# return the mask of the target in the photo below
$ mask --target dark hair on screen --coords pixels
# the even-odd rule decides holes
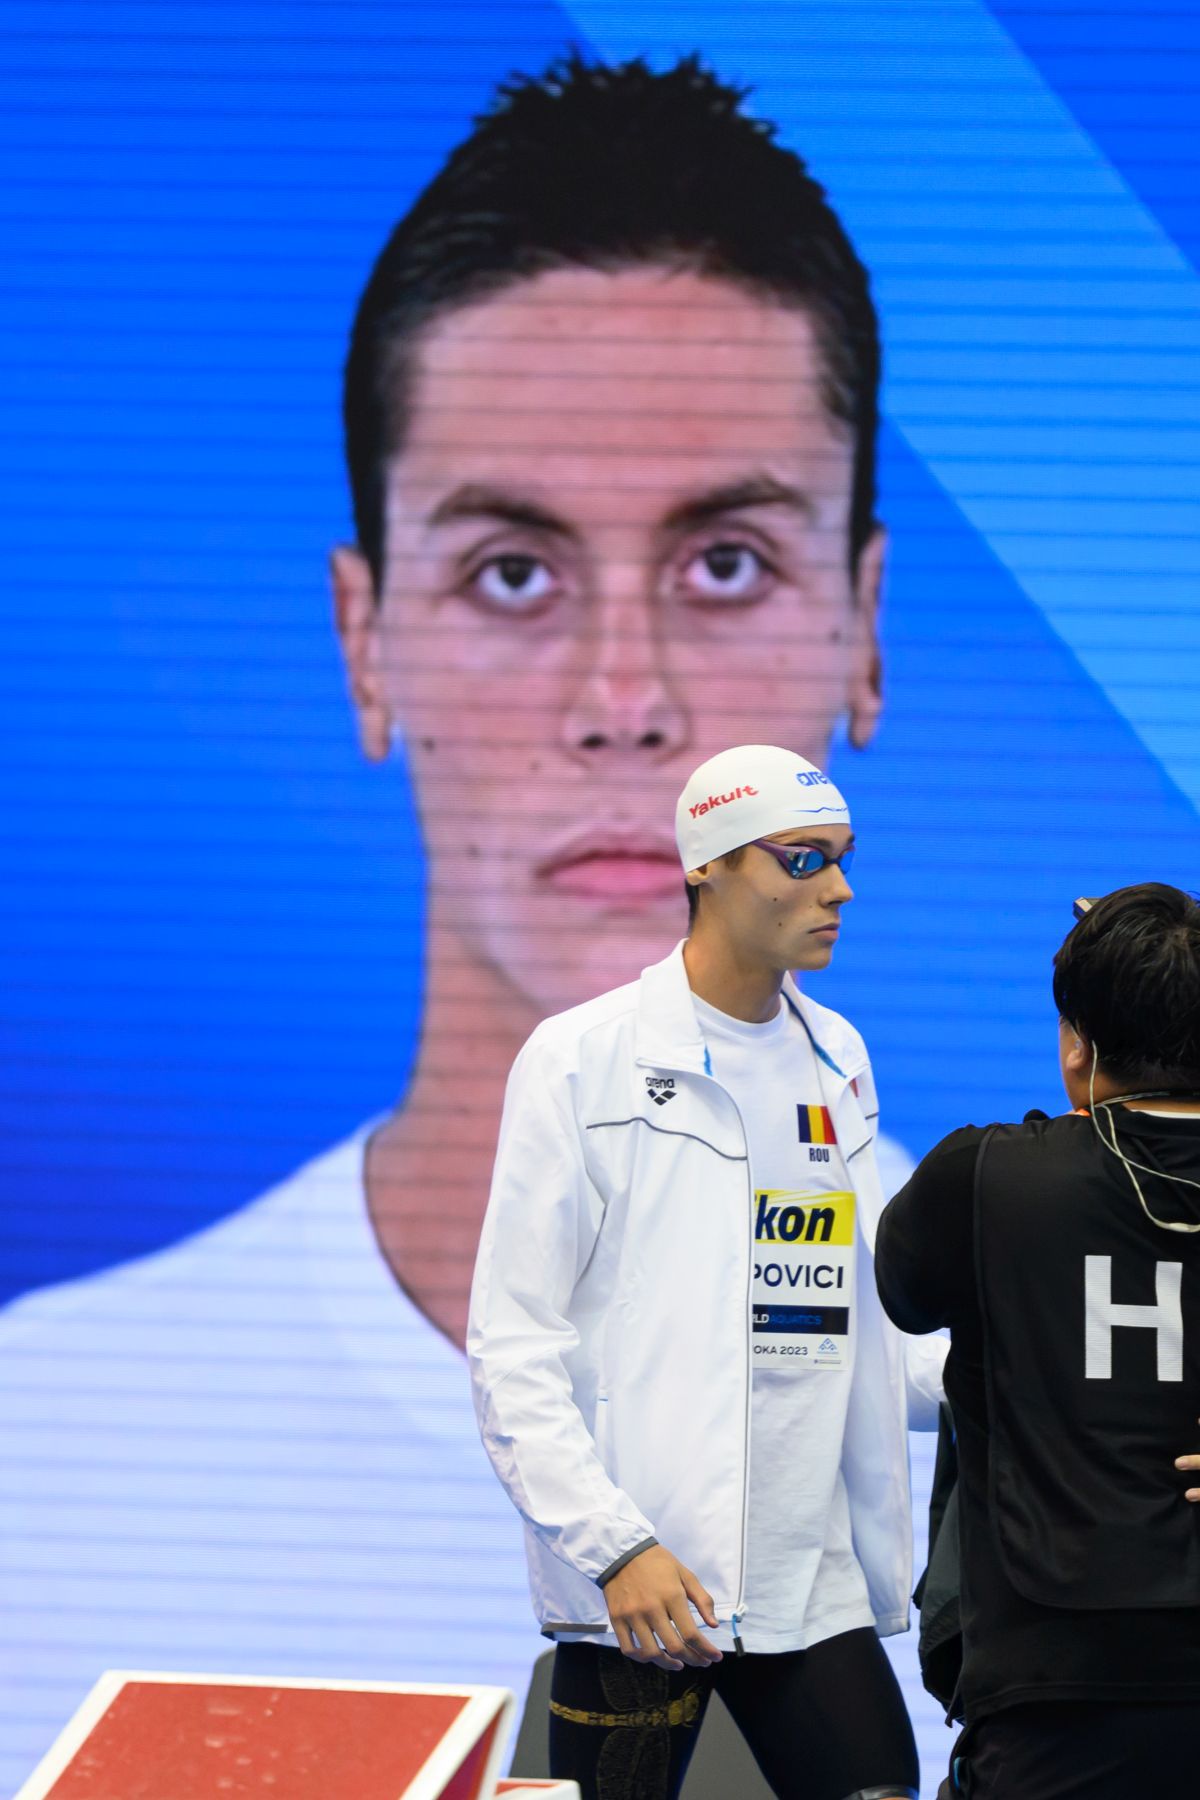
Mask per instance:
[[[1109,1074],[1142,1087],[1179,1087],[1200,1092],[1200,902],[1185,891],[1165,884],[1147,883],[1119,889],[1096,902],[1069,934],[1054,959],[1053,993],[1060,1015],[1096,1047],[1099,1063]]]
[[[798,156],[775,141],[775,127],[742,111],[747,91],[721,83],[693,56],[658,74],[640,59],[607,66],[573,52],[536,78],[513,76],[393,231],[362,294],[352,332],[344,383],[345,444],[358,542],[380,591],[384,556],[386,470],[406,439],[414,337],[438,315],[550,270],[572,267],[608,270],[663,264],[723,278],[791,307],[805,309],[815,322],[822,351],[825,405],[853,434],[855,449],[849,551],[853,565],[874,523],[880,358],[878,326],[867,274],[834,211]]]

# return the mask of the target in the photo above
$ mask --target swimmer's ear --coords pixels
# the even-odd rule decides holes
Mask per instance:
[[[855,748],[863,749],[870,743],[876,732],[883,706],[882,661],[878,630],[880,601],[888,541],[885,528],[877,523],[859,555],[854,575],[854,604],[852,654],[847,694],[848,712],[847,727],[849,739]]]
[[[361,749],[368,760],[383,761],[389,753],[392,722],[383,684],[379,618],[372,574],[366,558],[354,547],[339,545],[330,553],[330,576],[334,607],[334,621],[344,660],[350,696],[356,712]]]

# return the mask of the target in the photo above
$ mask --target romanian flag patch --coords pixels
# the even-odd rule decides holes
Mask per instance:
[[[829,1110],[824,1106],[797,1104],[799,1140],[802,1144],[833,1145],[837,1142]]]

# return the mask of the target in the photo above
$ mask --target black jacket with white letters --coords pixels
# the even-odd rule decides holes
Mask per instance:
[[[1188,1479],[1173,1468],[1174,1457],[1200,1443],[1200,1235],[1163,1229],[1148,1218],[1121,1163],[1101,1143],[1091,1118],[1074,1115],[951,1133],[925,1160],[882,1215],[876,1253],[877,1280],[886,1312],[906,1331],[952,1330],[945,1382],[958,1433],[964,1656],[962,1698],[967,1719],[1033,1699],[1200,1700],[1200,1509],[1182,1498]],[[1116,1108],[1119,1142],[1134,1162],[1200,1183],[1200,1117],[1163,1117]],[[1141,1174],[1146,1202],[1158,1219],[1187,1223],[1200,1221],[1200,1190]]]

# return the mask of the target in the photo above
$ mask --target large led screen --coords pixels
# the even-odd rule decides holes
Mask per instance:
[[[1049,971],[1076,897],[1140,879],[1200,882],[1200,235],[1194,137],[1200,18],[1191,4],[1038,6],[1011,0],[751,0],[745,5],[104,4],[2,5],[6,579],[0,807],[4,1225],[1,1788],[11,1793],[105,1667],[524,1683],[538,1653],[517,1520],[481,1454],[459,1349],[506,1068],[538,1018],[634,977],[687,927],[670,837],[675,793],[701,758],[735,741],[779,741],[829,765],[851,801],[860,847],[843,943],[811,991],[862,1029],[876,1063],[889,1183],[954,1125],[1060,1107]],[[704,220],[740,178],[736,161],[707,189],[669,105],[618,181],[560,186],[559,237],[592,246],[577,266],[533,267],[517,234],[506,279],[464,287],[473,228],[425,230],[417,201],[474,129],[567,57],[707,81],[806,163],[869,275],[883,348],[876,495],[864,464],[875,378],[862,323],[785,303],[770,285],[796,225],[747,174],[742,231],[765,272],[753,294],[723,280]],[[353,321],[380,250],[405,220],[419,276],[349,403],[352,489],[343,450],[343,374]],[[951,1739],[918,1681],[912,1636],[892,1641],[933,1794]],[[642,222],[673,190],[688,254],[647,254]],[[919,1528],[932,1442],[912,1436]]]

